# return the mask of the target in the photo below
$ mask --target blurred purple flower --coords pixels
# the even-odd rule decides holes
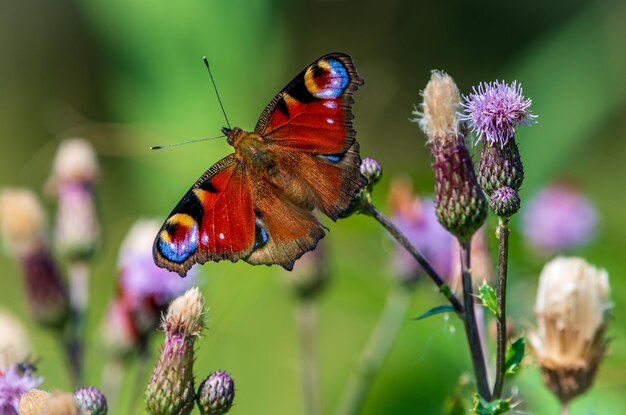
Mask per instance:
[[[469,121],[473,130],[484,143],[493,146],[498,143],[502,148],[515,134],[515,127],[520,124],[528,125],[532,124],[536,116],[530,113],[529,108],[532,100],[524,98],[521,85],[514,81],[510,85],[503,82],[496,81],[492,83],[480,83],[478,88],[474,87],[473,92],[464,97],[463,105],[467,114],[461,116],[461,119]]]
[[[433,200],[415,198],[410,205],[410,210],[405,210],[399,214],[395,214],[392,219],[395,224],[407,237],[416,248],[421,251],[437,272],[446,280],[450,275],[452,270],[450,259],[452,255],[453,243],[453,236],[441,225],[436,216]],[[394,271],[406,280],[422,273],[422,269],[413,257],[403,248],[398,245],[393,262]]]
[[[0,414],[5,415],[17,415],[19,402],[22,395],[41,384],[42,379],[36,376],[29,370],[19,370],[16,365],[5,370],[0,369]]]
[[[152,255],[152,247],[153,241],[160,228],[160,224],[154,220],[139,220],[131,228],[121,246],[118,265],[120,272],[119,283],[123,292],[130,297],[151,298],[160,306],[166,306],[172,299],[181,294],[196,284],[197,270],[191,269],[186,278],[180,278],[176,273],[157,267],[154,263]]]
[[[568,186],[561,184],[553,184],[542,190],[529,200],[522,212],[523,232],[532,245],[540,249],[547,250],[553,253],[562,251],[585,244],[590,240],[595,230],[597,221],[597,215],[596,211],[588,199],[582,194]]]

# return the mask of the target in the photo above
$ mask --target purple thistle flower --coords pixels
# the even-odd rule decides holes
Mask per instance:
[[[553,253],[559,252],[585,244],[590,240],[595,230],[597,221],[597,212],[586,197],[568,186],[561,184],[554,184],[545,188],[535,195],[526,205],[522,212],[523,232],[532,245],[540,249],[549,251]]]
[[[24,371],[17,368],[17,365],[4,370],[0,370],[0,414],[7,415],[17,415],[19,402],[22,395],[23,394],[37,387],[42,382],[41,378],[37,377],[29,370]]]
[[[492,83],[482,83],[473,88],[473,93],[463,97],[464,101],[462,104],[467,114],[461,115],[461,119],[469,121],[473,130],[477,133],[478,139],[492,146],[499,143],[502,148],[515,134],[515,129],[519,124],[531,125],[536,117],[528,111],[533,100],[524,98],[521,85],[514,80],[510,85],[504,82],[496,81]]]
[[[160,306],[165,306],[174,298],[183,293],[196,284],[196,273],[192,268],[185,279],[179,278],[176,273],[156,266],[152,256],[152,245],[154,236],[160,228],[159,222],[155,220],[139,220],[130,229],[121,247],[118,265],[120,272],[119,282],[122,289],[129,297],[135,297],[139,299],[151,298]]]

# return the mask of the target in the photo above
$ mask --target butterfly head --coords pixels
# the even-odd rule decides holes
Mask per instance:
[[[237,139],[241,137],[244,132],[241,128],[237,127],[231,128],[224,127],[223,129],[222,127],[222,133],[227,136],[227,141],[229,145],[234,146],[236,141],[238,141]]]

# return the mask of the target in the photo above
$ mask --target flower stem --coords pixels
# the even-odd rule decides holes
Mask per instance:
[[[569,411],[568,412],[568,407],[567,403],[562,403],[561,405],[561,409],[560,414],[563,415],[568,415]]]
[[[496,378],[493,390],[493,398],[499,399],[502,393],[505,373],[505,366],[506,344],[507,340],[506,335],[506,292],[508,261],[509,218],[499,217],[498,233],[497,233],[499,241],[498,264],[497,298],[500,315],[497,319],[497,336],[496,341],[497,345],[496,358]]]
[[[66,351],[70,365],[70,370],[73,386],[76,388],[80,386],[82,375],[83,346],[84,334],[84,315],[88,300],[88,288],[89,272],[87,264],[83,262],[77,261],[69,265],[70,295],[70,324],[68,336],[66,343]]]
[[[460,249],[462,278],[464,311],[464,323],[472,360],[478,392],[485,401],[491,401],[491,396],[487,376],[486,366],[477,324],[474,308],[474,298],[472,290],[472,283],[470,261],[470,252],[471,240],[469,241],[460,241]]]
[[[458,315],[463,319],[463,306],[459,300],[450,289],[449,287],[437,273],[419,250],[413,246],[402,232],[386,217],[372,204],[368,201],[362,201],[361,208],[362,213],[372,217],[380,223],[416,260],[429,277],[433,280],[438,287],[440,292],[445,296],[453,307]]]
[[[388,293],[385,307],[373,332],[361,356],[355,372],[351,377],[343,393],[335,415],[354,415],[358,413],[372,384],[374,378],[388,355],[390,350],[405,319],[410,302],[410,292],[405,286],[399,286]]]
[[[317,332],[317,314],[316,305],[312,299],[299,297],[296,306],[296,320],[299,338],[300,358],[301,382],[305,415],[317,415],[321,414],[317,350],[317,340],[316,336]]]

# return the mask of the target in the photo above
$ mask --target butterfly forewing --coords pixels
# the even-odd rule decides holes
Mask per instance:
[[[270,103],[263,112],[254,132],[266,137],[271,142],[293,149],[317,154],[332,155],[345,152],[354,142],[355,133],[352,127],[352,117],[351,106],[353,102],[352,94],[363,82],[356,72],[352,59],[349,55],[341,53],[332,53],[322,57],[310,65],[292,80]]]
[[[253,248],[255,236],[255,223],[250,180],[245,168],[234,155],[230,155],[214,165],[203,175],[185,195],[169,216],[156,238],[153,248],[156,265],[178,272],[182,277],[194,263],[203,263],[209,260],[216,261],[225,259],[235,261],[248,256]]]

